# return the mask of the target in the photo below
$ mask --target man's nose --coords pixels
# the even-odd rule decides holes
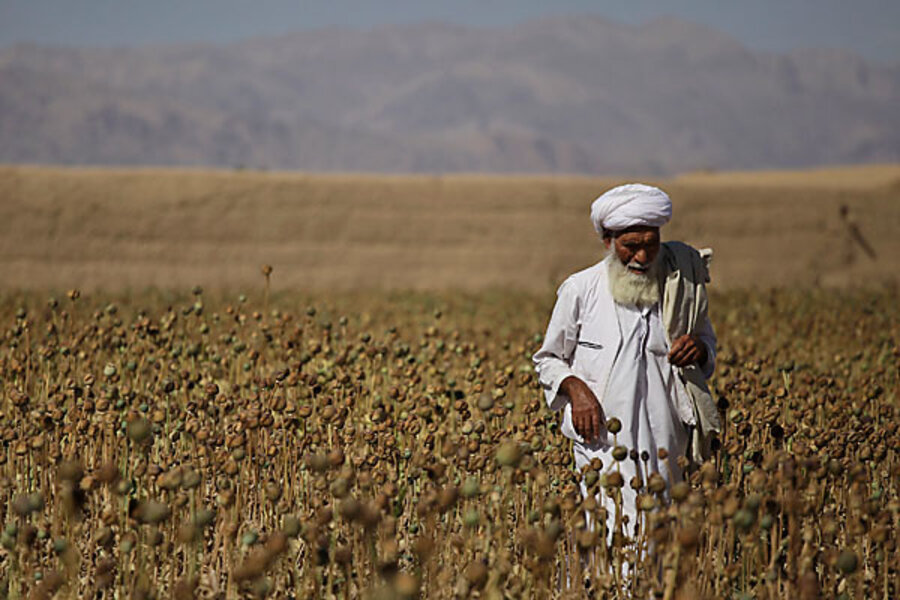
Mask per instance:
[[[649,262],[648,258],[648,254],[645,249],[641,249],[636,252],[634,256],[634,259],[641,264],[645,265]]]

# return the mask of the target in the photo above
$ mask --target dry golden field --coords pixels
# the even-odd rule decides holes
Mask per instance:
[[[13,293],[2,296],[0,359],[0,599],[159,598],[233,600],[249,598],[478,598],[851,600],[896,598],[900,587],[900,475],[898,415],[900,328],[893,291],[802,290],[721,292],[713,300],[720,364],[711,383],[725,418],[720,452],[667,495],[663,480],[623,481],[616,461],[574,472],[569,444],[546,408],[530,364],[552,301],[501,293],[382,293],[275,297],[266,311],[262,298],[212,295],[197,289],[195,295],[85,293],[81,298]],[[639,535],[607,537],[584,528],[585,513],[604,523],[602,506],[578,492],[581,479],[597,493],[615,498],[621,485],[638,486],[642,523]]]
[[[2,167],[0,171],[0,283],[5,288],[77,288],[139,291],[147,287],[179,288],[199,284],[212,288],[238,288],[257,284],[260,264],[274,265],[274,291],[389,289],[448,290],[516,289],[543,292],[554,289],[563,277],[597,260],[601,247],[588,219],[589,204],[602,191],[627,179],[475,176],[411,177],[143,169],[118,170],[29,167]],[[900,271],[900,165],[789,172],[699,173],[656,182],[672,195],[676,212],[663,237],[715,248],[713,274],[715,288],[766,288],[793,284],[835,286],[891,282]],[[876,254],[873,260],[860,247],[838,212],[841,205],[849,207],[849,217]]]
[[[900,420],[900,320],[896,311],[900,213],[900,166],[785,173],[697,173],[662,182],[677,204],[665,236],[716,248],[710,312],[719,339],[717,371],[710,382],[725,424],[717,454],[669,490],[657,472],[625,482],[619,462],[639,458],[639,448],[621,448],[616,460],[574,471],[570,446],[546,406],[531,365],[561,278],[598,258],[599,244],[586,216],[591,199],[618,180],[567,178],[306,176],[298,174],[6,167],[0,178],[0,599],[155,598],[238,600],[249,598],[467,598],[856,600],[897,598],[900,591]],[[624,484],[640,491],[639,533],[628,537],[618,524],[610,535],[585,527],[585,515],[605,523],[603,503],[580,495],[579,483],[619,503]],[[274,265],[269,294],[261,265]]]

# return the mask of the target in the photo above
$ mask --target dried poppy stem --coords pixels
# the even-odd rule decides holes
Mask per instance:
[[[261,271],[265,278],[264,307],[263,318],[264,322],[268,318],[269,310],[270,279],[273,268],[270,264],[266,264],[261,267]]]

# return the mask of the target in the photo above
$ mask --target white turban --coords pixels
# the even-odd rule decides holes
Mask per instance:
[[[672,205],[669,196],[659,188],[637,183],[618,186],[604,193],[593,202],[591,208],[591,218],[596,231],[602,235],[603,230],[617,231],[635,226],[660,227],[666,224],[671,219]]]

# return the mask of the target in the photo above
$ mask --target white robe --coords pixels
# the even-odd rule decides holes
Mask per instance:
[[[562,433],[572,439],[576,467],[580,470],[594,458],[600,458],[607,472],[616,463],[611,454],[615,444],[649,454],[648,461],[626,459],[619,464],[625,483],[622,489],[624,510],[629,519],[628,533],[632,535],[636,517],[635,493],[629,484],[634,475],[640,475],[645,485],[651,473],[659,472],[670,485],[682,477],[676,459],[685,452],[689,437],[685,426],[695,424],[686,390],[667,357],[669,348],[658,304],[644,310],[615,304],[608,290],[608,262],[611,257],[570,277],[561,286],[542,346],[534,356],[534,363],[549,406],[554,410],[563,410]],[[615,417],[622,422],[622,430],[615,436],[603,429],[599,440],[588,445],[574,430],[569,399],[559,392],[559,384],[571,375],[585,382],[599,400],[605,420]],[[714,369],[716,340],[709,318],[698,326],[698,335],[708,349],[708,359],[701,369],[708,378]],[[669,452],[668,466],[658,459],[658,451],[663,448]],[[614,509],[607,497],[604,503],[613,524]]]

